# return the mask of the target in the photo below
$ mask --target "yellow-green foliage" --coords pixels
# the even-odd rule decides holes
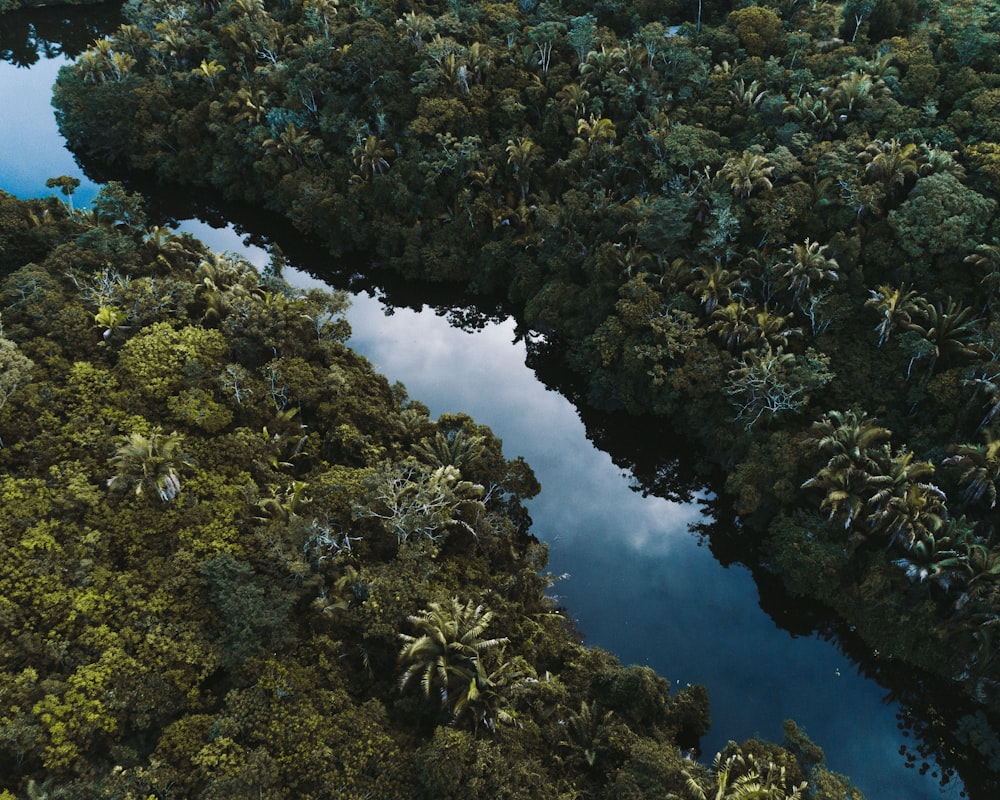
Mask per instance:
[[[163,320],[138,333],[122,346],[118,361],[118,368],[126,385],[140,393],[145,399],[163,401],[180,389],[184,383],[206,384],[212,382],[225,363],[228,346],[221,332],[188,325],[178,329]]]

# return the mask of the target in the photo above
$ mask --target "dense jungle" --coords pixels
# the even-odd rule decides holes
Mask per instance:
[[[127,22],[61,73],[55,99],[62,132],[88,167],[102,174],[216,192],[225,199],[274,211],[356,273],[457,288],[487,313],[511,313],[526,332],[534,358],[571,376],[580,406],[666,420],[698,443],[696,458],[705,474],[719,472],[749,548],[790,592],[828,605],[887,663],[951,683],[977,708],[957,737],[988,772],[1000,768],[997,608],[1000,597],[1000,547],[994,531],[1000,458],[994,292],[1000,283],[996,180],[1000,177],[1000,20],[993,6],[899,0],[827,3],[497,3],[295,2],[169,3],[132,1],[123,7]],[[489,433],[445,419],[409,441],[417,472],[391,472],[406,447],[352,454],[375,472],[364,489],[401,480],[411,494],[445,466],[418,454]],[[230,293],[278,297],[277,275],[233,280],[192,265],[191,327],[228,334]],[[458,462],[444,526],[460,554],[454,582],[497,569],[465,565],[486,538],[462,513],[492,497],[491,482]],[[126,387],[114,345],[155,330],[160,347],[174,334],[112,290],[77,322],[108,333],[97,346]],[[189,365],[171,365],[183,374],[136,426],[118,423],[105,433],[104,463],[121,468],[126,435],[183,454],[173,440]],[[327,420],[299,411],[323,439],[312,462],[286,458],[289,483],[255,474],[247,508],[292,503],[295,482],[313,503],[312,470],[345,457],[327,444]],[[465,604],[457,583],[396,609],[397,630],[380,632],[383,664],[391,674],[399,622],[448,613],[483,635],[492,602]],[[110,184],[88,223],[69,210],[65,219],[148,245],[141,207],[119,184]],[[349,543],[355,526],[377,526],[389,543],[362,557],[387,565],[407,548],[388,522],[353,497],[340,520]],[[446,700],[438,718],[465,722],[476,747],[500,746],[502,713]],[[5,310],[8,373],[17,378],[21,355],[38,366],[30,329]],[[574,712],[606,726],[626,713],[584,691]],[[275,413],[310,405],[302,396],[283,406],[260,344],[250,377],[267,382]],[[242,413],[218,375],[196,387],[199,413],[212,402]],[[296,580],[328,587],[359,566],[352,557]],[[620,754],[578,792],[610,791],[628,757]],[[530,541],[515,503],[524,488],[501,492],[516,535]],[[246,653],[220,665],[222,680],[245,686]],[[231,584],[258,588],[270,573],[253,561]],[[100,278],[97,263],[72,264],[78,293]],[[117,276],[160,275],[117,262],[116,246],[100,243]],[[205,552],[195,558],[204,595],[219,608]],[[461,686],[480,688],[479,657],[467,655]],[[24,407],[35,377],[0,412],[0,424]],[[65,213],[52,203],[34,214],[41,230]],[[253,348],[230,341],[226,370]],[[159,510],[155,476],[138,497]],[[340,611],[369,613],[367,596],[354,598]],[[406,701],[374,692],[390,716]],[[738,774],[767,774],[768,753]],[[241,336],[252,336],[252,313],[241,306]],[[261,416],[243,427],[272,430],[278,422]],[[228,436],[238,415],[204,434]],[[663,785],[689,792],[676,769]],[[588,769],[598,764],[595,748],[583,749]],[[397,414],[420,408],[397,396]],[[528,549],[509,555],[524,572]],[[679,725],[659,741],[697,731]],[[30,262],[14,257],[3,268],[18,271]],[[9,440],[0,461],[18,457]]]
[[[546,548],[530,535],[522,502],[539,488],[523,460],[506,460],[493,433],[464,415],[430,416],[399,384],[391,386],[346,346],[343,294],[293,289],[271,270],[262,274],[234,256],[213,254],[191,237],[146,227],[139,199],[112,182],[83,213],[56,199],[24,201],[0,193],[2,321],[0,403],[0,545],[3,549],[0,744],[0,798],[303,797],[614,797],[697,797],[720,786],[756,787],[775,799],[862,797],[823,765],[823,752],[788,723],[786,748],[755,740],[728,747],[710,770],[681,755],[709,726],[706,692],[697,686],[671,692],[669,683],[645,667],[624,667],[605,651],[585,647],[547,596]]]

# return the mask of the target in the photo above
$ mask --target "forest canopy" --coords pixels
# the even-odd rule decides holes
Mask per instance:
[[[186,4],[135,0],[126,6],[127,23],[60,73],[55,99],[62,130],[75,150],[100,168],[152,173],[165,184],[212,188],[227,198],[272,208],[336,254],[355,254],[410,279],[455,283],[491,302],[499,300],[577,375],[586,404],[662,416],[703,443],[704,461],[726,470],[726,487],[746,530],[791,590],[831,604],[877,651],[957,683],[994,715],[1000,710],[1000,661],[994,627],[1000,602],[1000,548],[995,536],[998,466],[997,320],[992,302],[998,283],[997,194],[1000,79],[998,13],[973,3],[770,3],[756,5],[649,3],[398,3],[374,0]]]
[[[663,416],[700,442],[703,465],[721,469],[745,535],[790,591],[828,603],[883,657],[953,683],[983,709],[962,729],[972,757],[990,763],[1000,702],[996,623],[1000,594],[996,523],[998,408],[995,313],[1000,85],[998,13],[972,2],[718,3],[639,2],[397,3],[387,0],[183,3],[131,1],[125,24],[62,72],[55,96],[62,130],[81,157],[104,172],[153,175],[165,185],[195,186],[278,212],[330,250],[412,279],[453,284],[507,309],[577,376],[576,395],[592,407]],[[170,368],[196,366],[218,341],[175,336],[187,358],[152,376],[151,390],[171,399]],[[95,310],[110,338],[130,327],[107,306]],[[173,406],[201,412],[210,387],[201,384]],[[140,365],[157,337],[135,344],[133,384],[146,380]],[[139,435],[170,450],[171,423]],[[219,432],[231,423],[223,412],[205,417]],[[174,490],[154,480],[142,494]],[[232,391],[241,392],[247,379],[236,371]]]
[[[366,797],[461,798],[475,792],[488,797],[694,797],[728,780],[763,785],[775,797],[830,799],[860,795],[822,765],[822,753],[789,724],[787,748],[754,740],[728,746],[711,769],[682,756],[709,727],[707,696],[702,686],[673,689],[647,667],[624,667],[600,649],[587,649],[547,595],[546,548],[532,536],[523,502],[540,488],[522,459],[508,460],[492,431],[460,413],[430,419],[426,408],[345,346],[344,294],[294,289],[270,269],[260,272],[236,255],[211,252],[193,238],[145,222],[140,198],[110,182],[87,211],[57,199],[20,201],[0,191],[0,435],[0,548],[5,562],[0,588],[0,798],[275,797]]]

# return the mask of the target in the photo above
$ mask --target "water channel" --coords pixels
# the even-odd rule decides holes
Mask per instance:
[[[701,742],[707,760],[727,742],[757,735],[780,742],[782,721],[792,717],[826,751],[829,768],[849,775],[870,800],[982,797],[970,784],[966,793],[957,775],[941,783],[946,773],[913,737],[905,709],[868,675],[872,669],[846,656],[849,647],[782,620],[796,611],[762,599],[751,571],[735,563],[725,567],[688,527],[704,518],[698,503],[677,503],[635,491],[635,479],[588,439],[588,430],[576,409],[563,395],[548,389],[526,365],[526,351],[511,322],[492,323],[474,332],[462,331],[432,310],[390,309],[366,294],[358,294],[348,315],[354,333],[350,343],[391,380],[403,381],[411,396],[427,404],[433,415],[461,411],[490,426],[503,440],[507,457],[523,455],[533,467],[544,490],[530,505],[535,534],[550,545],[550,570],[563,576],[552,589],[591,644],[609,649],[625,663],[647,664],[676,684],[702,683],[710,690],[713,730]],[[47,196],[46,178],[73,174],[83,181],[75,199],[78,206],[87,204],[99,188],[85,177],[58,135],[48,97],[56,72],[66,57],[57,46],[29,66],[15,66],[9,56],[21,43],[0,44],[0,188],[22,197]],[[264,250],[246,246],[233,228],[214,228],[196,219],[181,225],[217,250],[235,250],[261,265],[269,259]]]

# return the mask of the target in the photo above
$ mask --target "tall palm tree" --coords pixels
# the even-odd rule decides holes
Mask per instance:
[[[518,182],[522,200],[526,198],[533,164],[542,154],[542,148],[527,137],[518,137],[514,139],[509,139],[505,152],[507,153],[507,162]]]
[[[757,336],[757,332],[754,325],[757,307],[747,305],[743,298],[737,298],[734,302],[730,302],[723,306],[717,307],[712,314],[712,322],[709,327],[710,331],[718,334],[729,350],[734,351],[740,350],[754,342]]]
[[[905,450],[891,457],[886,470],[871,479],[875,489],[867,504],[869,511],[867,518],[873,529],[889,534],[890,544],[898,542],[909,548],[923,537],[924,532],[936,533],[947,520],[946,498],[941,489],[927,480],[935,474],[934,464],[928,461],[916,461],[914,451]]]
[[[730,182],[734,195],[741,198],[747,198],[756,191],[765,191],[771,189],[773,185],[771,180],[774,170],[769,161],[765,156],[744,151],[740,157],[729,159],[719,172],[722,177]]]
[[[908,181],[916,179],[921,154],[916,144],[910,143],[903,144],[894,138],[887,141],[875,140],[857,155],[858,160],[865,165],[865,173],[868,181],[881,183],[888,194],[894,187],[905,188]]]
[[[951,297],[944,303],[927,304],[922,308],[922,322],[909,322],[907,329],[917,332],[928,345],[926,353],[929,363],[928,371],[932,372],[938,360],[942,358],[961,358],[975,355],[981,350],[982,344],[979,319],[970,307],[964,307]],[[923,354],[918,354],[913,360],[920,358]]]
[[[352,157],[354,165],[358,171],[352,178],[355,182],[362,182],[370,180],[374,175],[383,175],[390,167],[389,159],[395,152],[389,144],[375,135],[370,135],[363,139],[359,136],[356,144],[352,149]]]
[[[686,796],[692,800],[800,800],[807,787],[806,781],[794,787],[789,787],[785,768],[772,762],[762,763],[752,754],[737,751],[725,759],[718,752],[706,776],[686,769],[682,772],[686,780]],[[668,799],[678,797],[671,794]]]
[[[862,471],[843,466],[828,464],[818,471],[816,475],[803,483],[801,488],[816,488],[824,491],[824,497],[820,504],[820,510],[829,511],[829,519],[844,518],[844,529],[849,529],[862,517],[864,509],[873,492],[870,476]],[[858,535],[852,534],[849,543],[852,547],[864,540],[866,531],[860,531]]]
[[[787,103],[783,109],[784,114],[802,127],[812,131],[820,141],[831,139],[838,129],[838,122],[836,116],[830,107],[826,98],[806,92],[795,98],[794,102]]]
[[[596,118],[593,114],[587,120],[579,119],[577,126],[577,138],[573,141],[588,152],[592,161],[596,165],[600,156],[616,137],[616,129],[613,121],[605,117]]]
[[[835,281],[839,279],[839,266],[836,260],[826,255],[827,245],[821,245],[817,242],[812,241],[807,237],[803,244],[795,244],[782,251],[783,259],[773,266],[780,279],[792,291],[793,299],[797,301],[800,297],[809,295],[814,285],[823,280]]]
[[[588,766],[593,767],[596,762],[601,741],[607,736],[608,726],[613,716],[613,710],[602,711],[598,702],[590,704],[584,699],[580,705],[580,710],[569,715],[565,721],[566,739],[560,742],[560,745],[581,751]]]
[[[972,573],[969,556],[975,544],[972,528],[964,516],[957,519],[951,519],[935,533],[927,533],[907,549],[905,556],[892,562],[903,569],[912,582],[922,583],[932,581],[947,590],[968,580]]]
[[[889,338],[892,332],[911,323],[913,316],[923,311],[928,305],[927,301],[916,291],[904,284],[897,288],[886,285],[880,285],[874,290],[870,290],[870,298],[865,302],[865,306],[873,308],[881,314],[882,320],[875,330],[879,333],[878,347],[881,347]]]
[[[118,472],[106,482],[110,489],[122,487],[134,489],[135,496],[141,496],[148,490],[152,490],[161,501],[166,502],[172,500],[179,494],[181,486],[179,474],[182,468],[193,466],[193,460],[182,451],[184,437],[175,431],[165,435],[159,425],[153,429],[148,437],[136,432],[132,433],[109,460]]]
[[[469,702],[467,696],[481,669],[480,660],[485,652],[504,646],[508,641],[507,637],[486,639],[482,637],[495,614],[481,605],[474,606],[471,600],[464,604],[454,597],[445,603],[433,603],[420,615],[409,616],[408,620],[418,631],[418,635],[400,634],[403,644],[398,657],[405,669],[399,685],[402,692],[418,681],[425,696],[429,698],[434,691],[440,692],[442,707],[450,708]]]
[[[891,438],[891,431],[876,424],[865,412],[852,409],[844,412],[834,410],[827,413],[812,426],[813,437],[810,441],[821,451],[830,455],[828,466],[848,467],[870,474],[878,472],[882,466],[880,457],[884,452],[883,445]]]
[[[984,444],[975,445],[971,444],[952,445],[949,449],[951,455],[943,461],[945,465],[958,467],[962,471],[958,481],[964,488],[963,499],[966,504],[973,504],[987,500],[991,509],[996,507],[1000,482],[1000,439],[995,439],[987,430]]]
[[[480,435],[467,436],[464,430],[451,431],[447,434],[439,430],[432,439],[425,439],[414,448],[420,460],[434,468],[452,466],[462,470],[469,464],[473,464],[485,455],[485,437]]]
[[[715,260],[711,265],[700,265],[694,268],[694,277],[688,289],[703,305],[707,314],[713,314],[720,302],[725,303],[729,302],[741,282],[740,273],[725,268],[719,260]]]

